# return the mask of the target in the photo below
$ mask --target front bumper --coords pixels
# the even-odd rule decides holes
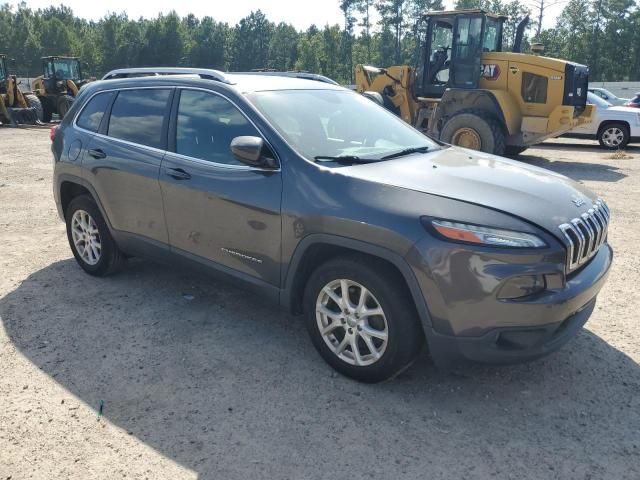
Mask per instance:
[[[578,332],[587,321],[594,308],[597,295],[605,283],[613,258],[613,252],[608,244],[604,243],[589,263],[568,277],[564,285],[558,288],[549,288],[542,293],[519,301],[501,301],[495,296],[500,283],[499,279],[494,289],[487,288],[489,284],[480,284],[478,289],[467,288],[468,299],[452,302],[447,291],[440,298],[424,295],[432,317],[432,326],[425,325],[425,332],[432,358],[437,365],[445,367],[465,361],[499,364],[517,363],[542,357],[560,348]],[[495,263],[486,258],[484,267],[474,260],[475,274],[495,271]],[[418,277],[425,283],[427,277]],[[427,284],[422,283],[423,293]],[[429,277],[436,280],[438,274]],[[437,305],[442,300],[445,305]]]

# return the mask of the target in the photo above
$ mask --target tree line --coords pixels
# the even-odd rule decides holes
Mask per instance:
[[[213,68],[229,71],[246,71],[263,68],[279,70],[301,70],[323,74],[345,84],[352,81],[353,64],[363,63],[381,66],[415,62],[418,53],[416,25],[422,11],[444,9],[443,0],[337,0],[345,22],[339,25],[311,26],[303,32],[284,22],[274,23],[259,10],[251,13],[234,26],[211,17],[197,18],[192,14],[182,18],[174,12],[151,19],[131,19],[124,13],[110,14],[95,22],[76,17],[70,7],[56,6],[34,10],[21,3],[15,8],[7,4],[0,5],[0,53],[7,53],[16,60],[16,74],[32,77],[41,73],[40,57],[50,55],[69,55],[83,58],[85,75],[100,76],[114,68],[145,66],[187,66]],[[535,0],[532,10],[519,0],[457,0],[456,8],[480,8],[511,17],[505,26],[504,48],[508,49],[512,43],[518,21],[529,13],[534,19],[528,31],[529,40],[544,43],[546,55],[575,61],[591,66],[591,79],[613,81],[640,80],[640,6],[635,0],[568,0],[552,28],[542,28],[546,11],[545,0]]]

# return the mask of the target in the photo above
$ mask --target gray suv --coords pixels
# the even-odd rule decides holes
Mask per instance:
[[[302,314],[315,348],[330,365],[343,374],[365,382],[377,382],[397,375],[412,362],[425,343],[436,364],[447,366],[462,360],[507,363],[536,359],[560,347],[580,330],[590,315],[611,265],[613,253],[607,241],[609,208],[589,190],[562,175],[483,153],[437,144],[367,98],[327,82],[282,76],[211,73],[210,78],[182,75],[99,81],[86,85],[53,136],[54,192],[60,216],[66,221],[69,244],[78,264],[89,274],[101,276],[116,271],[130,255],[199,265],[267,296],[292,313]]]

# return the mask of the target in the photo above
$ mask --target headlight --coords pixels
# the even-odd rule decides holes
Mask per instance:
[[[430,223],[437,233],[448,239],[460,242],[491,246],[499,246],[515,248],[541,248],[547,246],[545,242],[537,236],[529,233],[498,229],[494,228],[448,221],[442,220],[431,220]]]

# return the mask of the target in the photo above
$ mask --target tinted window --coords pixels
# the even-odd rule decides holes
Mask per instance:
[[[224,164],[242,164],[231,155],[230,146],[232,139],[238,136],[260,136],[259,132],[248,121],[235,106],[220,96],[201,91],[183,90],[180,97],[176,130],[176,153],[196,158]]]
[[[527,72],[522,74],[522,87],[521,94],[524,101],[531,103],[546,103],[547,99],[547,93],[548,81],[547,77],[541,76]]]
[[[144,90],[127,90],[119,92],[113,106],[109,122],[108,136],[147,146],[158,148],[165,148],[162,139],[162,131],[170,90],[146,89]]]
[[[91,99],[84,108],[77,121],[77,125],[82,128],[93,132],[97,132],[105,112],[113,95],[112,91],[98,94]]]

